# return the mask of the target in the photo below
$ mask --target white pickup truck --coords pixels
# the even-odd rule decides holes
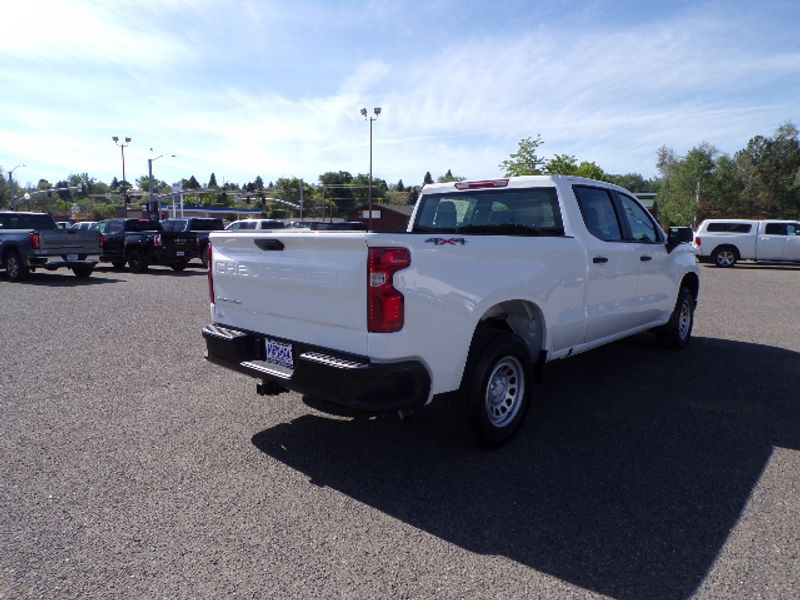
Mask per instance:
[[[274,394],[289,390],[369,411],[403,410],[426,404],[441,394],[458,399],[463,422],[482,443],[493,447],[506,441],[517,431],[531,401],[532,389],[545,364],[646,330],[655,330],[667,348],[682,349],[690,339],[700,282],[688,228],[667,234],[627,190],[602,182],[565,176],[538,176],[425,185],[405,233],[277,231],[265,232],[212,232],[208,274],[212,323],[203,329],[207,360],[259,379],[258,393]]]
[[[701,262],[710,262],[719,267],[731,267],[741,260],[750,260],[758,262],[775,262],[800,263],[800,222],[787,220],[712,219],[703,221],[695,234],[694,243],[695,252]]]

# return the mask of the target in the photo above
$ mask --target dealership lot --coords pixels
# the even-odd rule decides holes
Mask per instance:
[[[254,380],[205,364],[200,330],[209,320],[205,272],[195,267],[179,274],[158,266],[141,275],[101,268],[83,282],[67,273],[37,273],[23,285],[0,276],[0,449],[0,598],[329,598],[574,598],[795,597],[800,581],[800,268],[742,265],[729,270],[702,266],[703,286],[693,342],[684,353],[664,353],[647,334],[548,367],[537,405],[515,442],[492,453],[461,445],[448,426],[448,405],[436,405],[411,420],[333,415],[299,396],[258,397]]]

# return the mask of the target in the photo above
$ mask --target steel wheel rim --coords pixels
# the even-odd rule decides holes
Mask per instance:
[[[505,356],[494,367],[488,379],[485,391],[485,409],[488,420],[493,427],[500,428],[505,427],[515,419],[521,408],[525,390],[524,370],[521,363],[515,356]]]
[[[685,300],[682,304],[678,319],[678,333],[681,340],[686,339],[689,334],[691,326],[691,309],[689,300]]]

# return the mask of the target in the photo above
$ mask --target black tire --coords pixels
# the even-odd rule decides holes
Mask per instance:
[[[695,303],[694,298],[690,290],[686,287],[682,287],[679,292],[675,307],[668,323],[655,331],[662,346],[667,349],[672,350],[681,350],[689,344],[693,327]]]
[[[76,277],[81,278],[87,278],[91,276],[93,272],[93,266],[83,265],[79,266],[72,267],[73,272]]]
[[[181,263],[177,263],[170,265],[171,269],[176,272],[180,272],[184,270],[187,266],[187,263],[183,262]]]
[[[128,266],[130,270],[135,273],[143,273],[147,271],[148,265],[144,258],[142,254],[139,250],[131,250],[128,255]]]
[[[724,268],[733,267],[738,260],[739,256],[736,248],[729,246],[722,246],[714,250],[711,256],[712,261],[717,267]]]
[[[204,246],[201,251],[200,257],[203,267],[207,269],[208,267],[208,255],[207,246]]]
[[[112,261],[112,265],[115,270],[122,270],[125,266],[126,262],[124,261]]]
[[[491,330],[478,333],[470,353],[458,401],[462,424],[479,443],[487,447],[497,447],[509,441],[519,429],[528,411],[531,401],[533,364],[527,347],[519,337],[509,332]]]
[[[22,261],[21,256],[17,250],[11,250],[7,252],[3,261],[3,266],[10,281],[20,281],[26,279],[30,272],[29,268],[24,265]]]

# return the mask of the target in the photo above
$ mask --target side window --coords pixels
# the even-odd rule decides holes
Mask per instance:
[[[783,223],[767,223],[765,229],[765,235],[787,235],[787,224]]]
[[[240,223],[232,223],[229,228],[229,230],[238,230],[240,227]]]
[[[610,193],[606,189],[578,186],[574,186],[574,191],[578,201],[585,225],[592,235],[604,241],[618,241],[622,240],[621,228],[616,215]]]
[[[633,240],[641,242],[656,243],[661,241],[658,229],[650,216],[645,209],[640,206],[637,202],[628,196],[619,193],[620,200],[623,207],[624,213],[630,229]]]

